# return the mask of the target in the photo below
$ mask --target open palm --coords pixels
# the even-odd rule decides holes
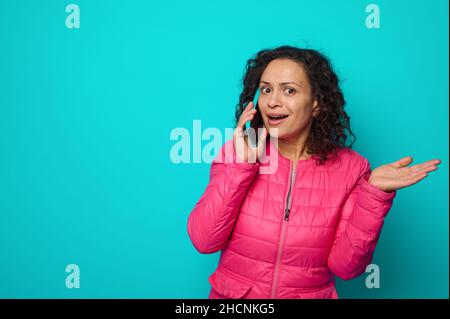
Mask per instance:
[[[428,176],[428,173],[437,169],[437,165],[442,162],[438,159],[434,159],[412,166],[407,166],[414,160],[410,155],[392,163],[380,166],[373,170],[369,178],[369,183],[386,192],[391,192],[406,187],[410,186],[418,182]]]

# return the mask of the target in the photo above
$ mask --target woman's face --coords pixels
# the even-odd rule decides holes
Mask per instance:
[[[316,114],[318,109],[318,103],[312,95],[312,90],[306,73],[300,64],[289,59],[275,59],[268,64],[261,76],[259,88],[260,92],[258,100],[259,107],[264,124],[271,135],[280,139],[294,139],[300,136],[303,132],[308,132],[313,118]],[[277,134],[271,129],[276,127],[278,130]]]

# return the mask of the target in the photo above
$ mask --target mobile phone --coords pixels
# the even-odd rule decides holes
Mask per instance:
[[[256,104],[257,106],[260,91],[258,87],[255,94],[255,95],[252,101],[253,101],[253,102],[254,107],[252,108],[256,108]],[[251,127],[251,121],[248,121],[245,125],[245,127],[246,129]]]
[[[253,131],[254,134],[249,134],[249,143],[250,143],[254,146],[258,145],[257,144],[258,138],[258,133],[257,131]],[[253,105],[254,105],[253,109],[255,109],[258,102],[259,94],[260,92],[258,87],[253,98]],[[258,115],[258,113],[256,113],[253,119],[254,120],[248,121],[245,125],[245,130],[246,130],[252,127],[251,125]]]

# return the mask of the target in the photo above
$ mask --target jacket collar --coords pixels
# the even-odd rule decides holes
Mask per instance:
[[[266,141],[266,154],[270,161],[274,160],[278,162],[278,165],[283,165],[281,166],[289,167],[292,163],[293,165],[293,161],[289,159],[282,155],[278,148],[278,143],[271,137],[269,135]],[[313,155],[306,159],[302,159],[297,161],[297,168],[303,167],[306,166],[314,166],[317,159],[317,155]]]

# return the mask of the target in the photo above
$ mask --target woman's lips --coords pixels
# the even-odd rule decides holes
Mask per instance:
[[[280,123],[286,119],[287,119],[288,116],[287,116],[283,118],[275,119],[268,116],[268,121],[271,126],[275,126],[280,124]]]

